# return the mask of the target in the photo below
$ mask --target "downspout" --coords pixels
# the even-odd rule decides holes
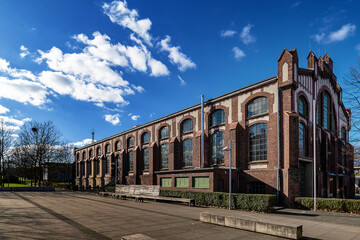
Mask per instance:
[[[279,84],[277,88],[278,92],[278,97],[277,95],[278,101],[278,108],[277,125],[278,132],[277,145],[277,153],[278,151],[277,158],[277,182],[276,201],[276,205],[279,206],[279,202],[280,186],[280,149],[280,113],[281,113],[280,108],[280,95]]]
[[[201,95],[201,168],[205,167],[204,166],[204,95]]]

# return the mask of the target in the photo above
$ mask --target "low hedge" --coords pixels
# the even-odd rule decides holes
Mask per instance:
[[[349,199],[345,199],[323,198],[317,198],[317,209],[325,210],[330,211],[345,212],[352,213],[356,213],[360,214],[360,200]],[[314,207],[314,199],[309,197],[300,197],[295,199],[299,207],[306,209],[313,209]]]
[[[160,196],[173,197],[187,198],[194,199],[196,205],[205,206],[212,206],[228,208],[229,206],[229,194],[220,192],[202,192],[184,191],[160,190]],[[232,193],[232,209],[240,209],[253,211],[264,212],[271,212],[276,202],[276,196],[268,194],[246,194]]]

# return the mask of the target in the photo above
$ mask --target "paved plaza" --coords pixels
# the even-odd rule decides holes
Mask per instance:
[[[32,192],[0,192],[0,239],[118,239],[136,234],[141,234],[156,239],[281,239],[276,237],[245,231],[199,222],[199,216],[201,212],[210,211],[215,213],[248,215],[266,219],[270,218],[276,221],[286,221],[303,224],[304,234],[306,239],[360,239],[360,216],[348,214],[317,212],[284,209],[275,214],[261,214],[210,208],[190,207],[183,205],[145,201],[144,203],[139,203],[132,200],[123,200],[101,197],[91,193],[67,192],[48,192],[44,193]]]

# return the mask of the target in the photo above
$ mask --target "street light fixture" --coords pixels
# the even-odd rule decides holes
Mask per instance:
[[[231,201],[232,185],[232,150],[231,152],[232,148],[232,142],[230,139],[230,145],[223,148],[224,151],[229,151],[230,155],[229,164],[229,208],[231,211]]]

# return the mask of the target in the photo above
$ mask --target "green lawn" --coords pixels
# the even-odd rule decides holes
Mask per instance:
[[[4,187],[26,187],[30,187],[30,185],[21,184],[15,183],[10,183],[9,186],[8,185],[8,183],[4,183]]]

